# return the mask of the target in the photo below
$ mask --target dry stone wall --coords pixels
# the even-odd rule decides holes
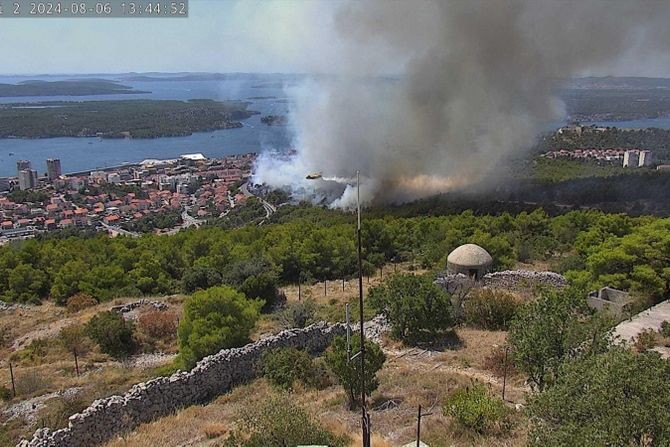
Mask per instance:
[[[538,286],[546,286],[556,288],[562,288],[568,285],[566,278],[560,274],[548,271],[509,270],[485,274],[479,281],[474,281],[470,278],[462,274],[447,274],[437,278],[436,283],[444,287],[451,294],[462,292],[466,294],[469,289],[486,287],[521,292],[532,290]]]
[[[263,352],[269,349],[285,347],[295,347],[305,349],[314,354],[322,352],[327,348],[334,337],[345,333],[345,324],[328,325],[323,322],[302,329],[287,330],[239,348],[223,350],[202,360],[190,371],[176,373],[168,377],[160,377],[134,386],[124,395],[97,400],[82,412],[71,416],[67,428],[53,431],[47,428],[36,431],[32,440],[20,441],[19,447],[86,447],[100,444],[121,433],[132,430],[140,424],[165,416],[181,408],[206,402],[228,391],[234,386],[244,383],[254,378],[257,372],[256,366]]]

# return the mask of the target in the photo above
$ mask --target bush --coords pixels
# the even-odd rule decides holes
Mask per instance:
[[[286,329],[295,328],[303,328],[310,324],[314,321],[316,312],[316,302],[311,298],[307,298],[303,300],[289,303],[285,307],[279,314],[278,319],[281,326]]]
[[[615,347],[605,353],[580,358],[564,363],[554,385],[542,392],[529,395],[527,410],[531,427],[528,442],[531,447],[596,446],[670,446],[670,420],[667,409],[670,398],[670,363],[655,353],[639,354],[622,347]]]
[[[661,325],[661,329],[660,332],[663,337],[670,337],[670,322],[668,321],[663,321]]]
[[[133,324],[124,320],[122,316],[115,312],[108,311],[96,314],[86,325],[86,332],[90,338],[96,342],[100,347],[101,351],[116,358],[122,358],[131,354],[136,349],[136,343],[133,334]]]
[[[246,278],[240,287],[240,291],[246,295],[249,299],[260,299],[264,301],[263,310],[267,312],[271,310],[286,300],[285,295],[279,291],[277,285],[278,279],[275,273],[264,272]]]
[[[513,352],[508,348],[507,356],[505,356],[505,346],[500,346],[492,351],[492,353],[484,359],[483,365],[485,369],[490,371],[497,377],[503,377],[506,371],[508,377],[515,375],[518,373],[513,363]]]
[[[643,352],[653,348],[657,345],[656,335],[656,331],[649,329],[643,331],[639,333],[634,342],[634,346],[638,352]]]
[[[349,408],[353,408],[360,404],[360,396],[361,392],[360,373],[361,364],[360,357],[352,361],[348,361],[348,355],[345,337],[340,336],[335,338],[325,356],[326,363],[330,369],[337,378],[347,394],[348,398]],[[379,383],[376,374],[382,367],[386,359],[384,354],[380,347],[375,343],[366,339],[365,342],[365,385],[366,395],[368,396],[379,387]],[[351,347],[352,353],[357,353],[360,349],[360,338],[355,336],[351,338]]]
[[[402,275],[393,275],[382,285],[374,288],[370,291],[369,298],[370,305],[378,310],[386,313],[392,326],[392,334],[396,337],[410,343],[426,340],[432,340],[440,332],[450,327],[453,323],[452,305],[449,295],[433,282],[429,276]]]
[[[51,389],[53,383],[51,378],[40,375],[37,371],[20,371],[14,370],[15,378],[15,385],[17,396],[28,396],[41,394]]]
[[[162,311],[157,309],[153,309],[143,313],[139,317],[137,326],[138,331],[154,339],[168,340],[176,337],[177,325],[177,315],[175,312],[167,311]]]
[[[184,315],[179,326],[178,331],[180,350],[180,357],[185,367],[192,368],[201,358],[227,348],[238,347],[246,344],[258,318],[263,302],[259,300],[249,300],[243,294],[228,286],[212,288],[194,293],[191,298],[187,300],[184,306]]]
[[[471,386],[459,389],[449,397],[443,407],[443,414],[454,418],[458,425],[466,429],[479,433],[484,433],[499,427],[506,415],[507,410],[502,400],[491,395],[488,389],[484,384],[474,382]]]
[[[72,353],[76,352],[79,355],[85,355],[90,349],[90,340],[87,335],[86,328],[82,325],[72,325],[62,329],[59,335],[60,340],[65,349]]]
[[[98,301],[90,295],[83,293],[78,293],[68,298],[66,304],[66,308],[69,313],[75,313],[80,311],[86,308],[94,306],[98,304]]]
[[[4,386],[0,386],[0,400],[4,401],[8,401],[12,399],[12,392],[8,387]]]
[[[280,447],[302,445],[326,445],[334,447],[344,447],[349,439],[337,436],[325,429],[322,425],[286,396],[272,396],[272,397],[252,405],[244,409],[239,416],[240,426],[223,444],[224,447]]]
[[[505,291],[488,289],[479,289],[471,292],[465,301],[464,306],[464,313],[466,324],[479,328],[489,330],[507,330],[511,321],[514,317],[521,304],[521,300],[514,295]]]
[[[307,352],[293,348],[280,348],[264,352],[262,357],[263,371],[264,376],[274,385],[285,390],[291,390],[295,381],[299,380],[308,385],[313,385],[316,381],[314,375],[313,361]]]

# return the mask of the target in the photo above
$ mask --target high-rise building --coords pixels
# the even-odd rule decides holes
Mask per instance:
[[[31,170],[24,169],[24,170],[19,171],[18,176],[18,182],[20,190],[27,190],[33,188],[32,181],[32,175]]]
[[[47,174],[49,181],[53,181],[60,177],[62,173],[61,168],[61,163],[60,159],[47,159],[46,163],[47,165]]]
[[[623,163],[623,167],[638,167],[639,165],[640,155],[639,151],[635,150],[627,150],[624,154]]]
[[[651,166],[652,162],[652,152],[648,150],[644,150],[639,152],[639,165],[640,167],[644,167]]]
[[[17,176],[19,175],[20,171],[26,170],[30,170],[31,168],[31,162],[27,160],[21,160],[17,161]]]

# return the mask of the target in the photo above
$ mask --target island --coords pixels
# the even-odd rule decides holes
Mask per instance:
[[[261,117],[261,122],[269,126],[278,126],[287,125],[288,121],[287,117],[284,115],[269,115]]]
[[[98,137],[103,138],[151,138],[190,135],[194,132],[200,132],[242,127],[241,121],[259,113],[248,109],[249,102],[234,101],[192,100],[188,101],[168,100],[115,100],[113,101],[92,101],[76,102],[58,101],[0,105],[0,138]]]
[[[151,93],[146,91],[137,90],[117,82],[103,79],[73,79],[71,80],[50,81],[36,80],[29,80],[14,84],[0,84],[0,97],[54,96],[82,96],[101,95],[124,94],[134,94]]]

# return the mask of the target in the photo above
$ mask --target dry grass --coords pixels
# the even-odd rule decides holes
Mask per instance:
[[[98,312],[109,310],[112,306],[137,300],[139,298],[124,298],[86,308],[74,313],[68,313],[66,309],[47,302],[39,306],[0,313],[0,335],[4,336],[6,342],[0,346],[0,386],[11,387],[8,362],[12,362],[17,389],[17,397],[0,405],[0,419],[5,408],[26,399],[76,387],[83,388],[76,398],[87,406],[95,399],[125,392],[134,384],[151,378],[154,374],[152,369],[129,368],[103,354],[95,347],[78,355],[80,377],[76,373],[73,354],[66,349],[58,338],[61,330],[66,327],[84,324]],[[0,444],[14,445],[21,436],[29,436],[39,426],[21,419],[0,426]],[[35,416],[41,421],[57,420],[69,407],[61,397],[46,401],[46,408],[39,410]],[[173,311],[180,312],[182,297],[172,297],[167,299]]]
[[[522,446],[526,436],[522,422],[505,437],[489,437],[460,432],[442,412],[441,407],[446,397],[456,389],[469,383],[474,379],[490,384],[492,391],[498,395],[501,391],[501,381],[482,368],[485,359],[498,346],[504,343],[506,333],[474,330],[465,328],[457,330],[462,346],[455,350],[429,351],[419,348],[407,348],[396,342],[386,347],[387,361],[380,374],[380,387],[372,396],[370,402],[372,424],[374,432],[373,446],[399,446],[415,439],[417,406],[421,404],[426,412],[433,412],[422,423],[422,439],[432,446]],[[263,378],[237,388],[206,406],[187,408],[175,414],[141,426],[135,431],[108,443],[105,447],[207,445],[215,435],[218,443],[223,431],[234,429],[239,411],[259,400],[267,398],[273,391]],[[346,398],[340,386],[332,386],[323,390],[298,388],[292,395],[296,402],[334,433],[349,435],[352,439],[351,446],[360,445],[359,431],[360,414],[346,409]],[[507,383],[507,398],[514,402],[522,402],[525,390],[520,379],[514,379]]]

